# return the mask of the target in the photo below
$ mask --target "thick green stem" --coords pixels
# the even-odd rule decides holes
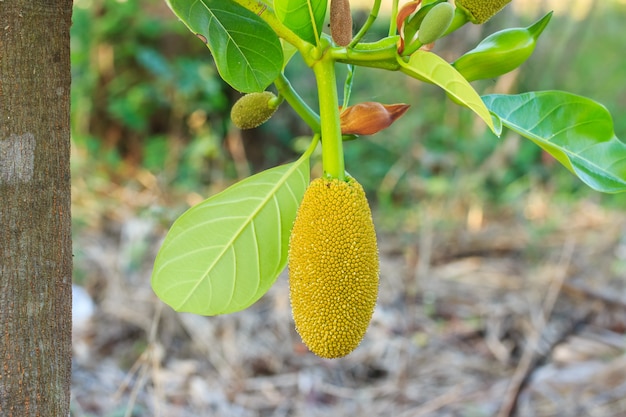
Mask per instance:
[[[342,139],[339,114],[338,99],[334,61],[327,53],[313,65],[313,70],[316,78],[318,90],[321,124],[322,150],[322,162],[325,175],[329,177],[345,180],[345,171]]]
[[[391,70],[398,70],[399,66],[397,63],[397,46],[395,42],[389,42],[387,38],[383,47],[379,49],[359,48],[352,49],[344,48],[331,48],[330,53],[333,59],[338,62],[382,69]]]

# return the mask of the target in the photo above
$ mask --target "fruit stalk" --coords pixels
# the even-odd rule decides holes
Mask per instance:
[[[345,171],[342,139],[338,106],[338,93],[337,89],[334,62],[330,55],[325,53],[313,66],[313,69],[317,83],[319,102],[319,111],[321,122],[322,156],[322,160],[324,172],[327,177],[345,180]]]

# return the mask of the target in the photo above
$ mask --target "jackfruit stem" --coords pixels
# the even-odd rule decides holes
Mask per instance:
[[[467,14],[458,8],[455,8],[455,13],[452,22],[442,36],[443,37],[465,25],[465,24],[469,22],[469,18],[468,18]]]
[[[345,170],[342,139],[339,112],[338,95],[334,62],[330,54],[325,53],[312,67],[317,82],[319,102],[319,111],[321,122],[322,154],[322,161],[324,173],[327,177],[345,180]]]
[[[372,7],[369,15],[365,23],[353,38],[348,47],[351,48],[355,46],[363,37],[367,32],[374,22],[378,16],[379,10],[380,10],[381,0],[374,0],[374,3]]]
[[[399,0],[393,0],[392,2],[392,6],[390,23],[389,27],[388,36],[392,36],[396,35],[397,30],[397,26],[396,17],[398,13],[399,7]]]

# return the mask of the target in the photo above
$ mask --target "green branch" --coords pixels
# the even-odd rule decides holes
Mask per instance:
[[[399,65],[397,62],[397,46],[396,42],[398,38],[398,36],[386,38],[381,41],[371,44],[358,44],[355,49],[340,47],[330,48],[330,54],[333,60],[343,63],[375,68],[390,70],[394,71],[399,69]]]
[[[398,12],[399,6],[399,0],[393,0],[392,3],[391,17],[390,20],[389,31],[388,35],[391,36],[396,35],[397,29],[397,24],[396,20]]]
[[[354,47],[363,37],[367,32],[374,22],[378,16],[379,11],[381,3],[381,0],[375,0],[374,4],[366,21],[359,31],[354,37],[348,46],[348,48]]]
[[[280,95],[284,97],[285,99],[296,112],[307,124],[315,133],[321,133],[320,116],[311,109],[298,94],[294,89],[285,75],[282,72],[279,77],[274,82],[275,85]]]

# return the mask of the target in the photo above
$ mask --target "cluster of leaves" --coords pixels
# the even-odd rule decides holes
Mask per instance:
[[[370,16],[364,25],[346,46],[338,45],[323,30],[327,5],[326,0],[274,0],[273,4],[251,0],[168,0],[171,9],[211,51],[221,77],[234,88],[245,93],[260,93],[274,83],[280,97],[288,102],[310,126],[314,137],[308,150],[295,162],[257,174],[189,210],[174,223],[155,262],[152,283],[156,294],[176,310],[208,315],[228,313],[243,309],[258,300],[272,284],[285,265],[291,225],[309,180],[308,160],[321,134],[324,170],[329,177],[340,178],[344,175],[341,133],[355,135],[372,133],[369,129],[342,131],[341,126],[356,124],[345,115],[355,113],[358,125],[392,112],[389,107],[372,103],[360,104],[365,110],[339,114],[334,65],[339,62],[349,67],[364,66],[399,72],[412,78],[441,87],[452,101],[471,110],[498,136],[504,126],[527,138],[551,155],[593,189],[609,193],[626,192],[626,145],[614,135],[612,118],[603,106],[587,98],[560,91],[531,92],[515,95],[488,95],[481,97],[468,81],[494,77],[514,69],[527,59],[548,22],[550,14],[529,27],[504,30],[490,36],[454,63],[450,63],[431,51],[422,41],[433,41],[461,27],[474,17],[458,7],[445,19],[426,19],[431,10],[447,2],[443,0],[415,1],[398,10],[396,0],[387,37],[368,43],[360,41],[377,16],[380,0],[375,1]],[[319,112],[313,111],[292,88],[282,71],[297,52],[312,69],[318,82]],[[343,109],[357,109],[348,105],[353,76],[350,70],[344,88]],[[420,36],[426,24],[445,24],[445,28],[428,28],[428,36]],[[436,9],[443,15],[450,7]]]

